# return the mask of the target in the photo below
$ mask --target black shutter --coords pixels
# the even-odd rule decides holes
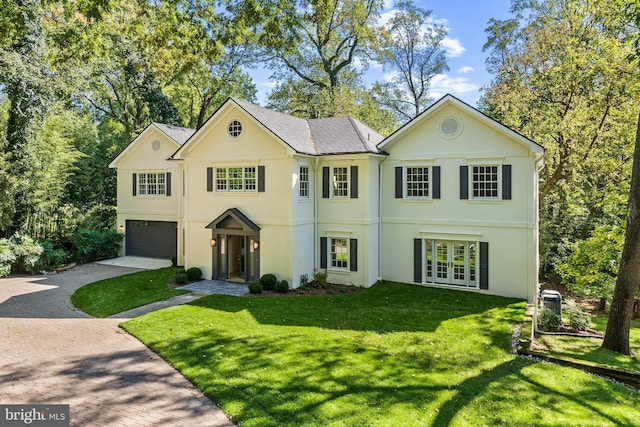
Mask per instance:
[[[327,238],[325,237],[321,237],[320,240],[320,268],[326,269],[327,267],[327,250],[328,252],[327,245]]]
[[[395,198],[403,198],[403,168],[401,167],[395,167]]]
[[[511,165],[502,165],[502,200],[512,200],[511,180],[512,174],[512,169]]]
[[[137,174],[135,173],[133,173],[132,178],[132,184],[133,182],[132,191],[132,195],[135,196],[137,195]]]
[[[414,282],[418,283],[422,283],[422,239],[414,239]]]
[[[171,172],[167,172],[166,175],[166,196],[171,196]]]
[[[350,252],[349,256],[350,264],[350,271],[355,272],[357,271],[358,258],[357,243],[357,239],[350,239]]]
[[[440,199],[441,195],[441,188],[440,184],[441,176],[441,167],[439,166],[434,166],[432,167],[433,183],[432,187],[433,189],[433,193],[432,198],[435,199]]]
[[[207,192],[212,192],[213,190],[213,167],[207,167]]]
[[[322,197],[325,198],[329,198],[330,196],[330,172],[329,167],[323,167],[322,170]]]
[[[489,265],[488,267],[489,259],[488,246],[488,242],[480,242],[480,247],[479,276],[480,281],[479,285],[480,289],[489,289],[488,278],[488,273]]]
[[[460,199],[468,199],[468,166],[460,166]]]
[[[350,198],[358,198],[358,166],[351,166],[350,169],[350,180],[351,178],[350,187]]]
[[[258,192],[265,192],[265,166],[258,166]]]

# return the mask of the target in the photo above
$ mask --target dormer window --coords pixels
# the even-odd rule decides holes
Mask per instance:
[[[238,120],[234,120],[228,124],[228,133],[230,137],[234,138],[234,139],[239,137],[242,133],[243,129],[242,123]]]

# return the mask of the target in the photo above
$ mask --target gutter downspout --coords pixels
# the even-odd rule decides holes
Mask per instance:
[[[317,245],[318,247],[318,181],[317,176],[318,168],[319,156],[316,156],[315,162],[314,173],[314,197],[313,201],[314,209],[314,235],[313,242],[314,264],[314,272],[319,271],[318,266],[318,259],[317,254],[318,250]]]
[[[389,157],[387,155],[383,161],[379,163],[378,190],[378,281],[382,280],[382,220],[382,169],[384,164],[388,161]]]

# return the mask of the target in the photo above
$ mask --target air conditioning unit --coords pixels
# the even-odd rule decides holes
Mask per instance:
[[[540,301],[541,299],[542,308],[546,308],[551,310],[560,316],[562,315],[562,297],[559,291],[551,290],[544,290],[541,294]]]

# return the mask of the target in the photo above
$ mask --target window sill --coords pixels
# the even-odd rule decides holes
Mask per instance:
[[[329,273],[336,274],[346,275],[351,273],[351,271],[347,269],[329,268],[327,270]]]
[[[434,202],[434,199],[430,197],[426,197],[422,198],[418,197],[404,197],[402,200],[405,202],[414,203]]]
[[[468,199],[469,204],[470,203],[481,204],[502,204],[504,200],[500,199],[487,199],[478,198],[474,199]]]

